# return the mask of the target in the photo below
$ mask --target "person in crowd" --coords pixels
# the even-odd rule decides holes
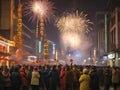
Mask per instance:
[[[66,77],[66,90],[73,90],[74,77],[73,73],[69,66],[67,66]]]
[[[10,75],[14,70],[14,66],[12,66],[10,67],[9,68]]]
[[[92,67],[90,70],[90,74],[89,72],[90,76],[90,89],[93,90],[99,90],[99,79],[97,75],[96,67]]]
[[[5,83],[5,90],[10,90],[11,89],[11,85],[10,74],[9,69],[6,67],[5,67],[2,72],[3,77],[4,75]]]
[[[50,66],[45,66],[45,69],[43,73],[44,73],[44,78],[45,86],[46,90],[49,90],[49,76],[50,70]]]
[[[0,90],[4,90],[5,80],[3,75],[2,74],[2,68],[0,66]]]
[[[119,84],[118,84],[120,87],[120,67],[117,67],[117,69],[119,76]]]
[[[40,68],[39,72],[40,74],[40,81],[39,79],[40,83],[40,90],[45,90],[45,86],[44,77],[44,65],[42,68],[40,65],[39,69]]]
[[[104,90],[109,90],[111,83],[111,72],[109,67],[105,67],[103,74],[104,76]]]
[[[79,79],[80,85],[80,90],[90,90],[89,84],[90,82],[90,76],[88,75],[89,71],[87,68],[84,68],[83,70],[83,74],[81,75]]]
[[[21,67],[19,71],[21,76],[21,88],[19,89],[23,90],[27,90],[27,76],[25,72],[25,68],[23,67]]]
[[[60,66],[56,66],[55,70],[57,71],[58,75],[60,75],[61,66],[60,68]],[[58,77],[58,79],[57,88],[60,89],[60,77]]]
[[[72,70],[73,74],[73,90],[79,90],[77,88],[79,84],[79,79],[80,73],[77,68],[76,66],[73,66]]]
[[[82,74],[82,71],[80,67],[75,68],[77,69],[76,77],[77,79],[76,88],[72,88],[75,90],[79,90],[80,86],[79,79]]]
[[[117,89],[119,82],[119,77],[120,79],[119,74],[119,70],[118,72],[117,67],[113,67],[112,70],[112,82],[114,90],[118,90]]]
[[[52,66],[54,67],[51,67],[49,75],[49,90],[57,90],[57,87],[59,79],[59,75],[57,71],[56,70],[56,66]]]
[[[103,86],[104,80],[103,81],[104,77],[103,72],[103,67],[97,67],[97,75],[99,78],[99,85],[100,87]]]
[[[60,84],[61,90],[66,90],[66,73],[65,66],[62,66],[61,69],[60,74],[59,78],[60,76]]]
[[[38,69],[39,71],[38,67],[34,67],[34,70],[32,72],[31,85],[32,90],[39,90],[39,81],[40,75]]]
[[[27,79],[28,90],[30,90],[31,86],[31,80],[32,76],[33,66],[28,66]]]
[[[19,66],[15,66],[13,72],[11,74],[11,80],[12,90],[20,90],[21,82],[21,76],[19,72]]]

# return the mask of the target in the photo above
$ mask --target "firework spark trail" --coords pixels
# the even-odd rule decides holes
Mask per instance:
[[[54,8],[54,3],[47,0],[38,0],[40,1],[34,0],[30,0],[30,1],[25,3],[24,6],[24,15],[26,16],[30,16],[29,20],[32,20],[33,21],[41,15],[42,15],[45,20],[49,21],[51,17],[55,16],[54,15],[55,7]]]
[[[85,32],[86,33],[90,31],[91,29],[89,26],[89,25],[94,23],[90,22],[90,20],[86,18],[87,16],[87,14],[82,13],[84,12],[79,13],[77,12],[75,13],[67,13],[67,15],[64,15],[56,21],[56,24],[58,28],[61,32],[67,31],[71,31],[74,32],[72,31],[79,32]]]

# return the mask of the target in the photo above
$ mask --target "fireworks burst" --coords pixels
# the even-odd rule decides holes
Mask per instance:
[[[30,16],[30,21],[31,19],[34,20],[39,17],[42,16],[44,19],[49,21],[50,17],[54,16],[54,9],[55,11],[54,3],[51,2],[47,0],[38,0],[40,1],[36,0],[32,0],[30,1],[25,3],[24,8],[25,6],[24,11],[25,16],[28,16],[26,15]]]
[[[61,33],[61,41],[65,48],[70,47],[71,49],[75,49],[79,47],[81,43],[80,37],[81,37],[78,33],[74,32],[63,32],[65,33]]]
[[[56,21],[56,24],[59,30],[63,32],[68,31],[82,32],[86,32],[87,33],[91,30],[92,30],[89,26],[89,25],[94,23],[90,22],[90,20],[86,18],[87,16],[87,14],[82,13],[84,12],[78,13],[78,11],[75,12],[77,13],[71,13],[73,14],[69,13],[68,14],[63,16]]]

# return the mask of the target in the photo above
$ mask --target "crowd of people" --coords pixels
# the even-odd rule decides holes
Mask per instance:
[[[118,67],[103,67],[87,66],[65,65],[66,66],[61,65],[57,66],[51,66],[47,65],[43,66],[33,66],[21,65],[17,65],[8,68],[7,66],[0,67],[0,90],[102,90],[100,89],[101,85],[104,89],[105,90],[109,90],[109,89],[111,85],[114,89],[115,90],[119,90],[117,89],[120,84],[120,68]]]

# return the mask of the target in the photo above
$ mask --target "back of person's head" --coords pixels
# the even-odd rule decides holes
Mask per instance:
[[[36,71],[40,70],[39,69],[36,65],[33,70]]]
[[[18,66],[14,66],[14,71],[18,71],[20,67]]]
[[[90,71],[86,68],[83,69],[83,74],[88,74],[89,72]]]
[[[7,68],[2,69],[6,72],[8,72],[10,70]]]

